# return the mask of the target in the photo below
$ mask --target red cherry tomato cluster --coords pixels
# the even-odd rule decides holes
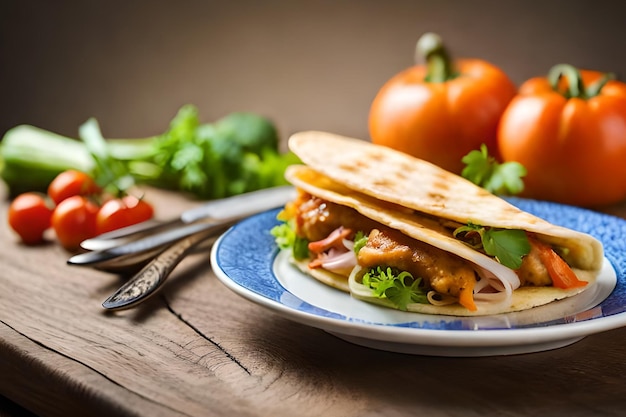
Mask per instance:
[[[58,241],[66,249],[72,251],[79,249],[80,242],[96,235],[151,219],[154,213],[153,207],[145,200],[129,195],[117,198],[107,197],[102,190],[90,176],[82,172],[70,170],[58,175],[49,186],[47,195],[34,192],[27,192],[16,197],[9,207],[8,216],[9,225],[20,237],[23,242],[30,245],[40,243],[44,240],[44,233],[52,227]]]

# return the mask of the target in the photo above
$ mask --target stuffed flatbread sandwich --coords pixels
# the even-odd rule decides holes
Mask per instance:
[[[298,190],[298,198],[287,204],[278,217],[285,222],[273,230],[279,245],[292,251],[293,262],[305,273],[328,285],[350,293],[356,298],[393,308],[416,312],[465,316],[494,314],[524,310],[577,294],[592,286],[603,261],[603,249],[601,243],[589,235],[554,225],[523,211],[468,181],[429,163],[396,151],[360,140],[319,132],[302,132],[290,137],[289,148],[306,164],[291,166],[285,176]]]

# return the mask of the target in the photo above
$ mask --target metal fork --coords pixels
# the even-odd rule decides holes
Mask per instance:
[[[138,272],[116,292],[103,303],[104,308],[112,310],[134,307],[155,293],[163,284],[171,272],[185,256],[194,250],[210,246],[215,238],[235,223],[253,214],[282,206],[294,197],[295,191],[291,185],[262,190],[210,202],[202,206],[185,212],[178,218],[162,223],[151,222],[112,232],[84,242],[83,247],[98,248],[74,256],[67,260],[69,265],[86,266],[114,272]]]
[[[213,237],[215,237],[215,231],[211,229],[193,234],[167,247],[155,257],[135,275],[114,293],[103,302],[102,306],[108,310],[120,310],[132,308],[154,295],[157,291],[165,282],[175,268],[188,254],[195,247]]]

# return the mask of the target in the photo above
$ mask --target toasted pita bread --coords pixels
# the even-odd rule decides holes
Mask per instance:
[[[601,242],[589,235],[552,224],[521,210],[504,200],[463,178],[444,170],[433,164],[383,146],[375,145],[365,141],[317,131],[307,131],[292,135],[289,140],[289,147],[303,162],[315,171],[350,189],[374,198],[427,214],[465,224],[469,221],[484,226],[524,230],[535,233],[548,243],[570,249],[566,259],[570,265],[587,270],[600,270],[603,260],[603,248]]]

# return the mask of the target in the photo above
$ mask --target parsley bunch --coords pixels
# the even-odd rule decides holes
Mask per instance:
[[[170,124],[170,128],[156,139],[154,145],[154,155],[144,163],[143,171],[149,174],[141,178],[145,182],[154,182],[158,185],[190,192],[201,198],[219,198],[273,186],[286,184],[283,174],[286,167],[299,161],[293,153],[281,154],[278,149],[279,140],[276,129],[272,122],[261,116],[251,113],[232,113],[213,123],[200,124],[198,112],[195,106],[187,105],[182,107]],[[151,171],[146,171],[144,166],[150,162],[153,166]]]

